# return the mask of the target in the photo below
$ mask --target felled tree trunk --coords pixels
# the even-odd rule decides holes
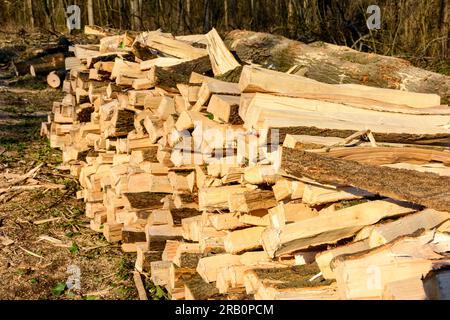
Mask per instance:
[[[301,42],[290,40],[281,36],[247,31],[236,30],[229,33],[226,38],[226,43],[231,50],[235,51],[242,61],[257,63],[269,68],[285,72],[297,65],[299,70],[297,73],[318,81],[331,84],[361,84],[376,87],[404,90],[414,92],[439,94],[447,104],[450,100],[450,77],[424,70],[413,66],[410,62],[397,58],[360,52],[346,47],[319,42],[307,45]]]

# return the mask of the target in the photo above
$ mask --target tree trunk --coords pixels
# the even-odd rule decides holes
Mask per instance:
[[[88,21],[89,25],[95,25],[94,17],[93,0],[88,0]]]
[[[228,0],[224,0],[224,18],[225,30],[228,30],[229,29],[229,25],[228,10]]]
[[[210,25],[210,1],[208,0],[204,0],[203,4],[204,10],[204,29],[203,27],[204,33],[205,33],[209,32],[211,28]]]
[[[32,0],[27,0],[27,4],[28,16],[30,24],[30,28],[33,29],[34,29],[35,25],[34,18],[33,5]]]
[[[140,13],[139,0],[132,0],[131,3],[131,7],[133,26],[133,30],[140,30],[141,28],[141,22]]]
[[[443,103],[448,103],[450,99],[450,77],[421,69],[414,66],[407,61],[397,58],[359,52],[352,49],[325,43],[316,43],[308,45],[279,36],[247,31],[236,30],[229,33],[226,40],[232,50],[236,51],[242,61],[249,61],[281,71],[286,71],[295,65],[301,66],[301,75],[326,83],[335,84],[345,83],[350,84],[359,84],[377,87],[403,90],[414,92],[439,94],[443,99]]]

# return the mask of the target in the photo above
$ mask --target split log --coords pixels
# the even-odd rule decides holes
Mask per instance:
[[[424,108],[440,106],[441,102],[440,96],[433,94],[426,94],[387,89],[375,88],[367,86],[353,85],[332,85],[320,82],[300,76],[283,73],[261,68],[245,66],[242,72],[239,84],[242,92],[250,93],[257,92],[277,93],[291,96],[307,98],[308,96],[312,98],[317,97],[318,100],[325,100],[340,101],[364,108],[372,108],[376,107],[379,111],[383,110],[388,111],[399,111],[420,112],[423,110],[415,110],[410,108]]]
[[[323,183],[335,183],[352,186],[374,193],[400,200],[408,201],[414,203],[433,209],[446,212],[450,211],[450,177],[442,177],[438,175],[430,173],[424,173],[406,170],[383,167],[379,167],[367,165],[363,165],[357,162],[331,158],[323,156],[291,149],[283,149],[283,155],[282,168],[289,174],[299,177],[307,177]]]
[[[331,267],[331,262],[336,258],[343,255],[349,255],[354,254],[365,251],[370,249],[368,240],[362,240],[364,241],[359,241],[351,243],[347,245],[337,247],[318,254],[316,257],[316,261],[319,267],[323,277],[326,279],[334,279],[336,278]]]
[[[416,279],[420,279],[439,266],[449,266],[450,262],[442,255],[449,249],[450,239],[447,235],[444,240],[433,231],[414,237],[404,237],[399,239],[384,246],[354,255],[337,257],[332,263],[333,270],[336,275],[340,297],[343,299],[382,299],[384,286],[388,283],[412,278]]]
[[[208,47],[207,47],[213,70],[215,76],[219,76],[231,71],[241,66],[234,57],[226,47],[219,35],[217,31],[213,28],[207,35],[206,33],[206,38],[208,43]]]
[[[362,84],[375,87],[406,90],[412,92],[437,93],[443,98],[449,100],[450,96],[450,77],[431,72],[415,67],[411,63],[401,59],[359,52],[351,49],[330,44],[319,43],[308,45],[279,36],[256,32],[236,30],[228,34],[225,41],[231,50],[235,51],[242,61],[251,61],[256,64],[265,65],[272,64],[275,69],[284,72],[294,65],[300,65],[305,76],[325,83],[336,84],[346,83],[353,84]]]
[[[374,136],[376,141],[385,142],[406,143],[430,140],[449,142],[450,132],[446,127],[449,120],[449,115],[425,115],[405,114],[362,109],[338,103],[333,103],[319,100],[298,98],[282,97],[258,93],[251,96],[245,96],[241,99],[240,114],[245,123],[247,129],[253,128],[258,130],[270,128],[279,130],[278,143],[282,144],[287,134],[300,135],[314,135],[331,136],[346,138],[358,132],[370,130]],[[244,103],[242,99],[250,99]],[[355,123],[355,118],[359,119]]]
[[[371,233],[369,239],[370,247],[373,248],[386,244],[402,236],[413,234],[421,229],[428,230],[432,229],[450,219],[450,213],[437,211],[428,209],[424,211],[404,217],[396,221],[383,224],[374,228]]]
[[[325,214],[298,222],[286,225],[280,229],[269,228],[262,234],[262,241],[265,251],[272,257],[277,257],[300,250],[324,244],[332,244],[336,243],[340,240],[352,237],[359,231],[366,226],[375,224],[385,218],[402,216],[417,211],[417,208],[407,203],[396,202],[388,200],[365,203],[337,211],[336,213]]]

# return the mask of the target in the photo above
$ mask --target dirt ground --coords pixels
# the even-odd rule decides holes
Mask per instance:
[[[15,33],[8,32],[0,33],[0,300],[24,299],[29,300],[123,300],[138,299],[133,278],[135,255],[123,253],[119,246],[108,244],[102,234],[95,233],[89,227],[89,221],[84,214],[84,202],[76,200],[76,192],[80,189],[77,181],[66,172],[57,170],[62,161],[62,152],[50,148],[48,141],[40,138],[41,122],[46,121],[54,102],[63,99],[63,91],[49,89],[44,79],[34,79],[29,76],[18,78],[10,78],[11,60],[19,60],[34,54],[40,49],[58,42],[61,35],[45,33],[28,34],[23,29]],[[38,167],[38,171],[30,179],[14,184],[15,188],[23,186],[46,185],[50,187],[57,185],[62,189],[42,188],[31,190],[11,190],[10,183]],[[143,278],[149,299],[163,299],[167,297],[164,291],[152,285],[150,281]],[[98,43],[98,39],[81,35],[67,37],[73,43]]]
[[[60,91],[45,89],[36,89],[36,84],[24,82],[20,88],[0,88],[0,299],[24,299],[28,300],[49,299],[137,299],[137,294],[132,277],[135,255],[122,253],[119,247],[107,243],[103,236],[90,230],[88,226],[88,221],[84,216],[84,204],[75,197],[78,186],[77,181],[64,172],[58,170],[57,166],[61,163],[61,153],[50,148],[48,142],[39,138],[40,123],[45,120],[54,100],[62,97]],[[61,190],[38,189],[31,191],[22,191],[2,193],[2,187],[8,182],[28,172],[41,164],[42,166],[32,181],[28,180],[22,184],[32,184],[37,181],[41,184],[58,184],[65,187]],[[79,269],[80,290],[69,290],[66,283],[71,276],[75,276]]]

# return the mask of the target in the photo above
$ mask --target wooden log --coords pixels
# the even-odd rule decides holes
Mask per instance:
[[[230,194],[228,200],[228,205],[230,212],[235,212],[248,213],[262,209],[269,209],[274,207],[278,204],[274,196],[273,191],[263,190],[256,190],[238,194]]]
[[[427,275],[430,271],[439,266],[448,266],[450,262],[444,258],[441,254],[448,250],[449,240],[448,236],[444,239],[439,239],[439,235],[432,231],[415,237],[404,237],[399,239],[384,246],[352,256],[341,256],[335,259],[332,263],[333,270],[336,275],[339,292],[342,299],[382,299],[384,285],[391,282],[414,278],[419,279]]]
[[[172,266],[172,262],[166,261],[153,261],[155,262],[151,262],[151,279],[155,286],[165,286],[169,284],[170,280],[170,267]]]
[[[223,95],[213,95],[210,100],[206,111],[214,115],[214,120],[223,122],[235,125],[243,124],[243,120],[240,118],[239,113],[240,97],[235,96]]]
[[[370,235],[369,240],[370,247],[373,248],[386,244],[402,236],[413,234],[419,230],[429,230],[434,228],[446,221],[450,219],[450,213],[446,212],[441,212],[429,209],[398,219],[397,221],[391,222],[377,226],[373,229]]]
[[[431,162],[438,162],[447,166],[450,165],[450,156],[449,152],[429,149],[410,147],[405,148],[397,147],[381,147],[373,148],[355,147],[353,148],[349,148],[333,150],[326,152],[319,152],[327,155],[328,156],[347,160],[356,161],[364,164],[379,165],[385,165],[397,163],[423,164],[427,164]]]
[[[211,69],[211,65],[209,60],[207,56],[203,56],[193,60],[189,60],[172,66],[162,67],[154,66],[148,73],[147,77],[152,80],[155,85],[162,88],[172,91],[172,90],[176,89],[178,84],[189,84],[189,78],[192,72],[206,73]]]
[[[231,232],[225,237],[224,242],[226,252],[232,254],[237,254],[262,248],[260,240],[265,228],[261,227],[250,228]]]
[[[270,228],[265,231],[262,237],[262,241],[265,251],[272,257],[273,257],[324,244],[333,244],[340,240],[352,237],[359,231],[366,226],[375,224],[381,220],[387,218],[400,216],[415,212],[419,209],[408,203],[397,202],[392,200],[384,200],[365,203],[337,211],[337,213],[325,214],[302,221],[296,223],[288,224],[279,230]]]
[[[281,204],[269,210],[270,219],[270,223],[273,228],[279,229],[283,227],[288,224],[297,222],[315,217],[317,217],[319,213],[314,209],[308,206],[303,203],[289,203],[285,204]]]
[[[65,54],[61,53],[45,56],[34,61],[30,64],[30,72],[33,77],[36,77],[42,75],[48,75],[51,71],[60,70],[65,68]]]
[[[310,153],[303,152],[290,149],[283,149],[283,155],[282,168],[289,174],[300,177],[305,176],[323,183],[336,183],[353,186],[367,191],[396,199],[408,201],[433,209],[440,211],[450,211],[450,197],[446,196],[450,193],[450,177],[441,177],[435,174],[426,173],[397,169],[364,165],[352,161],[330,158]],[[317,171],[315,168],[321,168]]]
[[[66,72],[64,69],[60,69],[62,70],[54,71],[50,72],[47,77],[47,83],[50,87],[55,89],[60,87],[62,84],[66,76]]]
[[[367,110],[339,103],[310,99],[283,97],[265,94],[257,93],[245,104],[241,99],[240,114],[245,122],[245,127],[260,130],[270,128],[269,134],[273,134],[273,130],[279,130],[278,143],[283,144],[286,134],[331,136],[346,138],[361,131],[370,130],[377,141],[384,142],[407,143],[419,143],[424,140],[448,142],[449,131],[446,127],[449,117],[448,115],[427,115],[405,114],[372,110]],[[358,123],[353,120],[358,117]],[[413,125],[413,123],[420,123],[420,125]],[[322,130],[320,134],[315,131]]]
[[[364,241],[359,241],[347,244],[347,245],[337,247],[318,254],[316,257],[316,262],[319,267],[323,277],[326,279],[335,279],[336,277],[331,267],[331,262],[337,257],[344,255],[349,255],[354,254],[365,251],[370,249],[368,240],[362,240]]]
[[[206,33],[206,38],[208,45],[207,49],[210,57],[213,71],[215,76],[219,76],[231,71],[241,66],[227,48],[220,37],[217,31],[213,28],[207,35]]]
[[[182,59],[192,60],[207,56],[208,52],[204,49],[196,48],[185,42],[177,40],[170,36],[168,37],[163,35],[159,32],[145,32],[135,40],[142,43],[149,47],[159,51],[165,54]]]
[[[248,293],[255,292],[255,298],[264,300],[268,299],[271,300],[275,299],[279,300],[288,299],[313,299],[311,300],[324,299],[337,300],[336,288],[327,294],[323,287],[331,285],[331,281],[326,281],[322,283],[316,281],[312,282],[309,280],[319,272],[318,268],[314,265],[308,266],[300,266],[281,268],[260,268],[256,267],[249,270],[245,273],[246,282],[253,282],[252,288],[248,286],[251,291],[247,290]]]
[[[450,85],[450,77],[427,71],[415,67],[405,60],[360,52],[344,47],[321,43],[314,45],[309,45],[274,35],[246,31],[236,30],[227,35],[225,42],[230,44],[229,48],[237,53],[242,61],[252,61],[256,64],[265,65],[270,63],[278,70],[284,72],[294,65],[303,65],[303,72],[307,77],[315,80],[333,84],[347,83],[368,85],[373,87],[399,89],[407,91],[437,94],[448,100],[449,96],[448,89]]]
[[[433,94],[425,94],[395,90],[376,88],[358,85],[332,85],[320,82],[300,76],[288,74],[261,68],[245,66],[241,74],[240,85],[242,92],[265,92],[285,94],[293,96],[304,97],[310,95],[316,95],[325,93],[331,96],[345,96],[363,98],[392,104],[408,106],[414,108],[420,108],[435,107],[441,105],[440,96]]]
[[[191,277],[184,282],[185,290],[185,296],[186,300],[190,300],[201,301],[212,299],[213,297],[218,296],[219,292],[217,288],[213,285],[204,281],[200,275],[197,273]]]
[[[370,197],[374,197],[374,194],[357,188],[349,187],[344,187],[328,188],[324,186],[317,185],[305,184],[302,200],[305,203],[311,206],[315,206],[342,201],[356,200]]]

